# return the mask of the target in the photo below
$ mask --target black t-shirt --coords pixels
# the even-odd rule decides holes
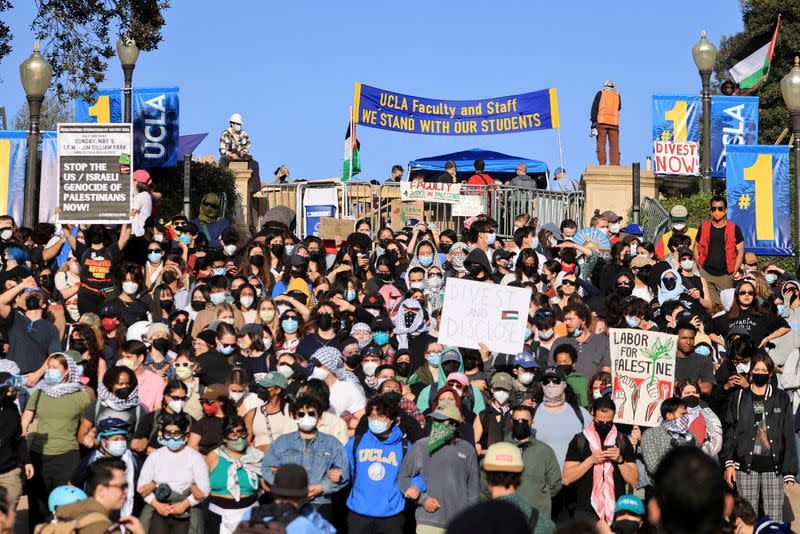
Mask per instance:
[[[115,297],[106,303],[111,304],[120,312],[120,321],[128,327],[139,321],[148,321],[148,309],[147,305],[139,300],[135,300],[131,302],[125,301],[118,297]]]
[[[726,227],[716,228],[712,223],[711,227],[708,254],[705,263],[702,267],[707,273],[713,276],[721,276],[729,274],[728,271],[725,250],[725,245],[724,238]],[[735,225],[735,240],[737,244],[743,242],[743,235],[738,225]],[[697,241],[700,242],[703,229],[701,226],[697,236]]]
[[[223,442],[223,434],[222,430],[223,418],[214,416],[203,416],[200,420],[196,421],[191,427],[191,433],[197,434],[201,437],[199,445],[199,452],[204,456],[219,447]]]
[[[713,319],[714,331],[723,338],[727,338],[729,331],[733,328],[738,326],[743,328],[750,333],[751,339],[758,346],[765,337],[780,328],[788,327],[788,324],[784,318],[771,313],[760,316],[755,316],[748,310],[741,310],[738,316],[734,319],[728,319],[725,315],[717,317]]]
[[[302,338],[299,343],[296,349],[297,353],[307,359],[311,358],[314,353],[319,349],[326,346],[337,348],[341,342],[347,336],[347,332],[338,332],[331,340],[326,340],[321,337],[315,332]]]
[[[681,280],[683,285],[687,291],[691,289],[697,289],[700,293],[701,298],[705,298],[705,296],[702,285],[702,279],[700,276],[696,275],[689,277],[681,275]]]
[[[8,332],[9,348],[6,358],[16,363],[20,369],[22,375],[38,370],[50,354],[61,351],[62,347],[58,331],[52,322],[45,319],[32,321],[19,310],[13,310],[5,320],[0,321],[0,328]]]
[[[81,274],[80,272],[81,283],[93,289],[97,290],[106,291],[112,289],[114,284],[114,270],[118,263],[121,254],[116,241],[109,246],[96,250],[79,243],[76,252],[81,264]]]
[[[591,498],[593,483],[593,469],[589,469],[575,484],[576,490],[576,509],[586,512],[595,513],[591,503]],[[582,433],[575,436],[570,443],[566,454],[565,461],[582,462],[592,454],[588,441]],[[617,443],[621,450],[622,459],[626,463],[636,462],[633,448],[628,438],[620,433],[618,428]],[[615,499],[625,494],[626,484],[617,463],[613,463],[613,472]]]
[[[703,356],[693,352],[685,358],[680,357],[676,357],[675,378],[676,381],[687,379],[698,379],[715,385],[716,381],[713,365],[710,357]]]
[[[199,356],[199,371],[198,375],[201,381],[204,385],[217,384],[224,384],[229,377],[233,369],[225,356],[215,349],[210,349],[209,351]]]

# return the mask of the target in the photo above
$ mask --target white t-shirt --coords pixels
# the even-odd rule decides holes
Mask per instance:
[[[146,219],[152,215],[152,199],[150,193],[142,191],[136,194],[133,199],[132,206],[136,211],[136,213],[131,219],[131,229],[134,236],[141,237],[145,234],[144,226]]]
[[[354,414],[364,409],[366,405],[366,400],[364,394],[352,383],[345,381],[337,380],[330,389],[330,398],[331,411],[339,417],[346,412]]]

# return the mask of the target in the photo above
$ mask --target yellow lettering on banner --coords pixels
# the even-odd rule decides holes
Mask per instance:
[[[410,117],[399,117],[391,113],[380,113],[380,126],[397,130],[410,131],[408,132],[414,131],[415,118]]]
[[[377,113],[373,110],[364,109],[362,112],[362,117],[360,122],[364,124],[372,124],[372,125],[376,124]]]
[[[98,123],[110,123],[110,99],[108,95],[104,95],[99,97],[95,105],[88,108],[88,115],[95,117]]]
[[[491,102],[487,103],[487,114],[502,114],[516,112],[517,110],[517,98],[508,99],[508,100],[504,102]]]
[[[755,204],[756,240],[774,241],[773,187],[772,158],[772,154],[759,154],[755,163],[750,167],[743,169],[744,180],[755,182]]]
[[[664,114],[665,120],[673,122],[673,142],[687,142],[687,121],[688,117],[687,110],[688,101],[675,101],[673,108]]]
[[[473,106],[462,106],[460,111],[460,115],[465,117],[468,116],[478,116],[482,115],[483,104],[479,103]]]

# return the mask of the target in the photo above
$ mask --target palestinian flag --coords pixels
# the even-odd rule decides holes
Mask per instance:
[[[351,119],[346,132],[344,147],[344,163],[343,168],[342,181],[348,181],[361,171],[360,162],[360,144],[356,137],[355,123]]]
[[[520,314],[516,311],[502,311],[501,314],[501,320],[518,320]]]
[[[779,16],[777,22],[762,32],[741,45],[727,58],[726,64],[733,80],[737,82],[741,89],[747,89],[754,86],[767,75],[773,55],[781,18]]]

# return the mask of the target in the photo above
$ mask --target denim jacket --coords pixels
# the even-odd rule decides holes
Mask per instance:
[[[349,483],[349,464],[342,445],[336,438],[329,434],[317,432],[314,438],[308,443],[296,431],[278,437],[271,445],[264,457],[262,465],[262,473],[265,481],[271,485],[274,481],[274,475],[273,468],[277,469],[281,465],[292,463],[302,465],[307,472],[309,485],[322,485],[323,493],[311,501],[314,504],[326,504],[331,502],[330,495],[344,488]],[[328,470],[337,470],[341,472],[341,478],[338,483],[332,482],[327,476]]]

